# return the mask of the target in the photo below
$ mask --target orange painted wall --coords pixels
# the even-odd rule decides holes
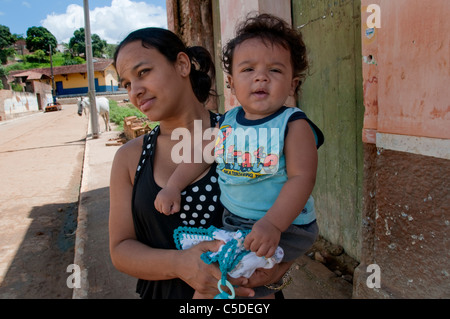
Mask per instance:
[[[423,1],[419,0],[362,0],[362,42],[365,115],[363,141],[374,143],[374,132],[446,139],[450,138],[450,39],[448,34],[450,27],[450,1],[444,0]],[[366,18],[371,14],[364,11],[371,4],[379,4],[381,11],[381,27],[372,34],[367,30]]]

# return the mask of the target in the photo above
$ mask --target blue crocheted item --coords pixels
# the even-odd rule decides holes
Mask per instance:
[[[218,252],[206,252],[201,255],[201,258],[205,263],[210,264],[214,262],[218,262],[222,275],[220,282],[221,285],[229,287],[231,286],[227,280],[227,274],[236,267],[236,266],[246,254],[250,253],[250,251],[245,249],[243,243],[245,237],[250,231],[242,231],[238,230],[233,238],[224,244]],[[211,225],[208,229],[188,227],[178,227],[174,232],[174,238],[177,249],[187,249],[203,241],[210,241],[218,239],[221,230]],[[223,291],[214,298],[219,299],[234,298],[234,291],[232,291],[232,295],[229,295]]]

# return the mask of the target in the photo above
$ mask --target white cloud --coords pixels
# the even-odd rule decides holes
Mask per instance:
[[[158,27],[167,28],[167,17],[166,12],[162,7],[158,7],[144,2],[138,2],[127,0],[112,0],[111,6],[107,7],[90,8],[90,19],[91,33],[99,35],[101,39],[106,40],[108,43],[115,44],[121,41],[131,31],[145,27]],[[67,7],[65,14],[59,14],[53,13],[47,16],[41,23],[46,28],[56,37],[59,43],[63,42],[68,43],[75,30],[84,27],[84,12],[83,7],[75,4],[72,4]]]

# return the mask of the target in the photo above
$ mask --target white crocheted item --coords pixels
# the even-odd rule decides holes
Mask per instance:
[[[175,230],[174,237],[178,249],[187,249],[203,241],[220,240],[224,242],[217,252],[206,252],[200,257],[207,263],[218,262],[223,275],[226,277],[227,272],[232,278],[244,277],[249,278],[257,268],[262,268],[269,269],[282,260],[284,255],[283,249],[278,246],[275,253],[271,258],[258,257],[255,253],[245,249],[243,244],[245,237],[250,231],[238,231],[234,232],[223,230],[212,226],[207,229],[187,227],[180,227]]]

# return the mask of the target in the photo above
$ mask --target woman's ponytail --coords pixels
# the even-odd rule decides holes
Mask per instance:
[[[198,100],[203,103],[207,101],[211,92],[212,80],[215,76],[215,70],[211,55],[205,48],[198,46],[194,46],[186,48],[186,53],[191,60],[191,69],[190,78],[192,87],[195,94]]]

